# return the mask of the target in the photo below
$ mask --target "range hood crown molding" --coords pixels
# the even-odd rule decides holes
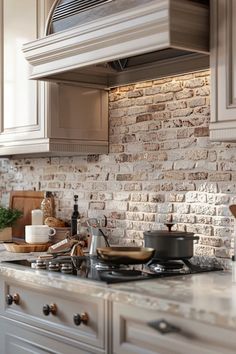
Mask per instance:
[[[33,71],[30,78],[38,78],[41,74],[47,73],[45,70],[48,66],[48,72],[51,74],[84,66],[100,63],[102,58],[104,62],[111,60],[120,58],[121,52],[125,55],[132,56],[134,53],[134,45],[127,48],[125,44],[137,40],[139,41],[143,31],[146,39],[150,37],[152,43],[146,41],[142,50],[138,42],[135,47],[135,54],[152,51],[156,49],[161,49],[165,45],[170,46],[169,32],[168,29],[169,24],[168,7],[164,8],[163,5],[169,2],[165,0],[148,6],[144,9],[140,7],[128,13],[124,12],[91,22],[91,23],[50,35],[32,42],[27,43],[23,47],[23,51],[27,60],[33,65]],[[93,56],[84,58],[87,53],[93,53]],[[98,49],[107,51],[107,53],[98,53]],[[49,67],[49,62],[53,63],[54,68]],[[120,43],[115,42],[117,36]],[[64,61],[68,59],[68,63]]]
[[[127,11],[122,11],[57,33],[52,34],[24,45],[23,50],[26,58],[32,67],[31,79],[59,81],[70,81],[73,73],[76,81],[80,82],[80,76],[90,76],[87,83],[98,84],[105,88],[115,86],[115,81],[119,82],[119,75],[108,63],[118,59],[127,58],[171,48],[183,52],[182,56],[197,53],[205,57],[204,68],[208,67],[208,57],[209,51],[207,38],[203,35],[208,32],[206,19],[208,15],[206,6],[202,6],[194,1],[184,0],[164,0],[160,1],[150,0],[141,5],[131,8]],[[137,74],[131,76],[133,81],[139,81],[133,77]],[[135,67],[130,69],[138,72]],[[85,78],[83,83],[87,82]]]

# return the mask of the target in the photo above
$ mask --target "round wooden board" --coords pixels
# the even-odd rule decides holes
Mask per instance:
[[[25,244],[8,243],[4,243],[4,245],[7,251],[16,253],[20,253],[39,252],[44,252],[48,250],[48,248],[51,244],[52,243],[40,244],[29,244],[23,243]]]

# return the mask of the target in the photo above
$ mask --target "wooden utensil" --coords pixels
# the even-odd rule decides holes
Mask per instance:
[[[233,216],[236,218],[236,205],[230,205],[229,208]]]
[[[13,237],[17,237],[24,238],[25,229],[24,231],[24,229],[25,225],[30,225],[31,223],[31,211],[34,209],[38,209],[40,208],[41,202],[44,196],[44,193],[40,191],[12,191],[10,194],[10,208],[15,208],[21,210],[23,213],[23,215],[12,229],[12,233]]]

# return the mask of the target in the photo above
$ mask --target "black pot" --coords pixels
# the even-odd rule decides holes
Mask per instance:
[[[190,232],[186,232],[162,230],[155,230],[149,231],[144,232],[144,243],[146,247],[154,248],[155,250],[154,258],[161,260],[167,260],[188,259],[193,256],[193,250],[194,240],[198,240],[199,237]]]

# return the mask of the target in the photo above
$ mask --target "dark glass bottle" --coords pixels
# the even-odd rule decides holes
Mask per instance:
[[[80,215],[78,209],[78,195],[74,195],[74,201],[73,212],[71,216],[71,234],[72,236],[77,234],[77,227],[78,221],[80,217]]]

